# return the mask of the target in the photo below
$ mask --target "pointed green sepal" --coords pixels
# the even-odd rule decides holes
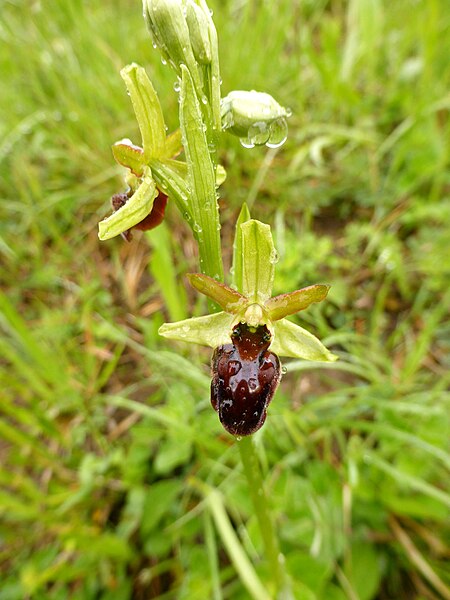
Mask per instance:
[[[154,200],[158,193],[155,182],[152,177],[151,171],[149,167],[144,167],[144,175],[138,189],[124,205],[110,216],[99,223],[99,236],[100,240],[107,240],[120,234],[142,221],[152,210]]]
[[[165,323],[160,327],[158,332],[161,336],[172,339],[209,346],[215,348],[223,344],[230,343],[231,339],[232,323],[236,316],[223,312],[188,319],[172,323]]]
[[[242,234],[241,225],[245,222],[249,221],[251,218],[250,212],[246,203],[243,203],[235,227],[235,235],[233,245],[233,263],[231,272],[233,273],[233,283],[237,290],[242,290],[243,255],[242,250]]]
[[[322,284],[316,284],[293,292],[280,295],[269,299],[265,304],[265,308],[271,321],[275,321],[296,313],[307,308],[310,304],[322,301],[327,296],[330,286]]]
[[[270,226],[262,223],[256,220],[250,220],[245,222],[241,225],[242,239],[242,293],[252,301],[263,305],[270,298],[271,294],[274,276],[274,268],[277,258],[277,254],[273,242]]]
[[[316,337],[306,330],[286,319],[272,323],[273,340],[269,349],[276,354],[281,356],[297,358],[308,360],[330,362],[336,361],[338,357],[332,354]]]
[[[248,302],[246,298],[237,291],[222,283],[206,275],[200,274],[186,274],[190,283],[194,288],[214,301],[225,311],[231,314],[238,314],[247,306]]]
[[[112,146],[112,150],[114,158],[119,164],[129,169],[132,173],[138,177],[142,176],[145,163],[143,150],[141,147],[134,145],[128,138],[117,142]]]
[[[181,129],[177,129],[174,131],[165,138],[165,145],[164,149],[163,158],[168,158],[166,159],[174,158],[180,154],[183,150],[182,143],[181,139],[182,139]]]
[[[163,115],[160,103],[157,94],[152,85],[144,69],[135,63],[132,63],[121,70],[121,75],[124,81],[130,96],[141,134],[144,152],[144,157],[147,159],[151,157],[158,158],[163,156],[166,142],[166,133]]]

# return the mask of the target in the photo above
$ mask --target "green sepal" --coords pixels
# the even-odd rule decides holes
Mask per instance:
[[[242,234],[241,225],[245,222],[250,220],[251,218],[250,212],[246,203],[243,203],[236,223],[234,240],[233,245],[233,262],[231,271],[233,274],[233,285],[240,291],[242,291],[243,256],[242,249]]]
[[[179,76],[181,76],[182,68],[183,64],[189,69],[199,96],[201,92],[201,85],[196,63],[191,44],[190,35],[184,12],[183,3],[179,0],[144,0],[143,4],[144,12],[144,17],[155,42],[161,51],[164,58],[167,58],[169,62]]]
[[[222,165],[218,164],[217,163],[215,171],[216,183],[216,187],[219,187],[226,180],[227,174],[225,169]]]
[[[164,120],[161,106],[157,94],[152,85],[144,69],[135,63],[132,63],[121,70],[121,75],[128,90],[141,134],[145,160],[151,157],[158,158],[163,156],[166,142],[166,133]]]
[[[121,165],[129,169],[132,173],[138,177],[142,176],[145,163],[143,153],[143,149],[135,145],[129,140],[121,140],[112,145],[112,152],[115,160]]]
[[[182,137],[181,133],[181,129],[178,128],[170,134],[165,138],[165,143],[164,152],[162,158],[173,159],[181,153],[183,148],[181,139]]]
[[[338,357],[332,354],[322,343],[319,339],[303,328],[285,319],[272,323],[271,329],[273,334],[273,339],[270,346],[271,351],[280,356],[290,357],[316,361],[330,362],[334,362]]]
[[[196,4],[193,0],[187,0],[186,9],[186,21],[188,26],[193,53],[198,63],[206,65],[211,63],[212,56],[211,49],[211,43],[209,33],[209,24],[208,19],[202,8]]]
[[[99,236],[100,240],[107,240],[120,234],[142,221],[151,211],[155,197],[159,194],[150,169],[149,167],[144,167],[144,174],[141,182],[135,193],[131,197],[121,208],[99,223]]]
[[[242,311],[248,304],[247,299],[237,291],[222,283],[206,275],[198,274],[186,274],[190,283],[196,290],[210,298],[215,302],[225,311],[231,314],[237,314]]]
[[[265,304],[265,308],[271,321],[275,321],[296,313],[307,308],[310,304],[322,301],[327,296],[330,286],[322,284],[316,284],[293,292],[284,294],[268,299]]]
[[[242,293],[251,301],[263,305],[270,298],[273,284],[274,274],[274,268],[277,258],[277,254],[273,242],[270,226],[253,219],[243,223],[241,226],[242,238]]]
[[[184,320],[173,323],[165,323],[159,329],[158,334],[164,337],[181,341],[204,345],[215,348],[222,344],[231,343],[231,338],[232,324],[236,316],[223,312],[220,312],[203,316]]]

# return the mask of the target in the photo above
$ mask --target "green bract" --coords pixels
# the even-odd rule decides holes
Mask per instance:
[[[265,323],[272,335],[271,351],[277,355],[319,361],[333,361],[337,359],[315,336],[299,326],[284,318],[306,308],[312,303],[322,301],[330,290],[328,285],[319,284],[275,297],[271,297],[276,257],[270,227],[256,220],[247,220],[237,226],[240,239],[237,244],[241,259],[242,285],[242,293],[205,275],[199,274],[192,274],[188,276],[192,286],[222,307],[222,312],[162,325],[159,330],[160,335],[170,338],[209,346],[215,348],[223,344],[230,343],[232,329],[238,322],[244,322],[254,328]]]

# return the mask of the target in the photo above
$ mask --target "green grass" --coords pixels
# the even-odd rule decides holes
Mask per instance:
[[[145,66],[161,99],[170,129],[177,125],[177,101],[171,72],[162,65],[147,36],[139,0],[106,3],[16,0],[2,3],[0,26],[0,262],[0,600],[88,600],[244,598],[271,579],[236,444],[224,433],[209,403],[209,352],[164,341],[155,333],[162,322],[207,310],[187,288],[183,273],[197,269],[194,243],[173,205],[168,208],[167,225],[125,245],[120,239],[99,243],[96,222],[108,212],[109,196],[122,189],[122,172],[113,162],[110,145],[124,136],[138,141],[138,130],[118,70],[133,60]],[[230,265],[232,226],[244,199],[253,205],[253,216],[272,224],[279,253],[275,293],[322,281],[332,284],[329,300],[302,313],[302,322],[341,356],[332,366],[286,360],[287,372],[256,441],[271,505],[296,600],[424,600],[450,597],[449,449],[450,240],[450,15],[446,0],[303,1],[257,2],[212,2],[220,44],[223,93],[239,88],[266,90],[292,109],[289,140],[279,151],[244,150],[234,138],[223,136],[221,158],[228,172],[221,199],[225,265]]]

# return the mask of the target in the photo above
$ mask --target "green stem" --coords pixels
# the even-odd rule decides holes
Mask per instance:
[[[274,598],[285,598],[290,597],[286,588],[287,582],[283,566],[284,564],[284,556],[280,553],[278,541],[263,481],[259,460],[256,453],[253,438],[250,436],[244,438],[238,442],[238,446],[253,505],[264,545],[266,557],[269,563],[273,579],[275,590]]]

